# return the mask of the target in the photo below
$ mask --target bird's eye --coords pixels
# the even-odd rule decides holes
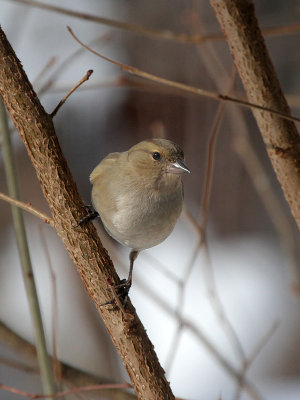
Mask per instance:
[[[152,155],[153,159],[158,161],[159,160],[161,159],[161,154],[158,152],[154,152]]]

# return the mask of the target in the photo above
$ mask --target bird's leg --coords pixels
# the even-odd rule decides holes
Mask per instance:
[[[99,213],[97,211],[93,210],[91,206],[89,205],[85,205],[84,208],[86,209],[87,215],[86,215],[82,218],[79,220],[78,224],[77,224],[73,227],[74,229],[98,217],[99,217]]]
[[[140,252],[136,250],[132,250],[130,253],[129,260],[130,258],[130,265],[129,274],[127,280],[123,279],[120,284],[115,286],[115,288],[123,288],[123,286],[125,290],[125,287],[128,291],[129,293],[129,290],[132,284],[132,279],[134,262],[136,259],[139,253]]]
[[[129,274],[127,280],[125,279],[121,280],[120,284],[113,287],[117,290],[117,293],[120,299],[121,298],[123,305],[125,305],[127,301],[129,291],[132,284],[132,279],[134,262],[136,259],[139,253],[140,252],[136,250],[132,250],[129,257],[130,261],[130,265]]]
[[[139,253],[140,252],[136,250],[132,250],[129,257],[130,261],[130,265],[129,274],[127,280],[125,279],[121,280],[120,284],[116,285],[113,286],[113,291],[117,297],[118,297],[121,302],[122,307],[125,307],[126,303],[127,303],[128,295],[130,288],[132,284],[133,266],[136,259]],[[101,306],[103,306],[115,303],[117,301],[114,299],[111,300],[105,303],[101,304]]]
[[[133,265],[140,251],[136,250],[131,250],[129,257],[130,263],[128,278],[126,279],[122,279],[119,285],[117,285],[113,286],[113,291],[118,298],[121,303],[122,307],[126,307],[125,306],[127,302],[129,290],[131,286],[132,282],[132,279]],[[105,303],[101,304],[101,306],[105,306],[116,302],[116,299],[111,299],[113,300],[110,300]]]

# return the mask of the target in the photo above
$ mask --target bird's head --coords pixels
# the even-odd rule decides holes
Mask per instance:
[[[181,148],[176,144],[171,141],[164,139],[151,139],[140,142],[128,150],[128,160],[132,165],[135,170],[139,174],[152,180],[156,180],[162,177],[174,179],[176,175],[180,175],[185,172],[190,172],[190,171],[184,162],[184,154]]]

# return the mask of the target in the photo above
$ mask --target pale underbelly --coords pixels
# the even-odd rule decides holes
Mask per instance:
[[[181,212],[181,205],[173,208],[173,212],[170,214],[169,210],[165,212],[162,210],[154,215],[147,215],[135,216],[135,218],[131,218],[130,214],[121,214],[117,215],[110,221],[106,221],[102,218],[103,224],[109,235],[122,244],[136,250],[141,250],[153,247],[162,242],[169,236],[172,231]]]

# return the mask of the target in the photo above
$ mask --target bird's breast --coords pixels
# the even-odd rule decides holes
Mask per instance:
[[[182,189],[181,185],[177,185],[175,189],[166,193],[155,190],[134,190],[127,192],[119,193],[115,198],[115,211],[109,220],[102,219],[106,228],[111,235],[121,243],[129,247],[139,250],[152,247],[160,243],[167,238],[173,229],[182,209]]]

